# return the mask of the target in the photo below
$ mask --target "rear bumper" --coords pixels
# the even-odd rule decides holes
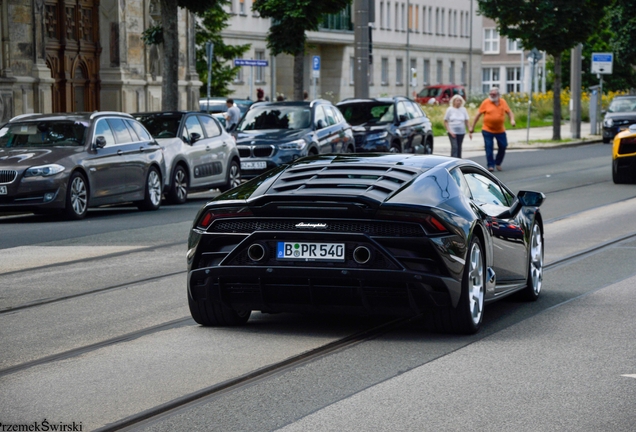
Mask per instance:
[[[260,310],[266,312],[341,312],[361,314],[394,315],[408,316],[421,313],[428,308],[452,305],[450,291],[458,291],[462,288],[460,282],[448,277],[434,276],[403,270],[376,270],[347,268],[247,266],[217,266],[189,271],[188,290],[192,300],[208,300],[221,303],[234,309]]]

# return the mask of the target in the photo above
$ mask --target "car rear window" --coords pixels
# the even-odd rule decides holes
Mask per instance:
[[[174,115],[168,116],[157,114],[152,114],[148,115],[140,115],[135,117],[148,131],[153,137],[158,139],[165,138],[172,138],[177,137],[182,116],[180,115]]]
[[[379,124],[392,122],[394,119],[394,106],[392,102],[364,102],[362,103],[339,104],[338,107],[347,122],[354,126],[366,124]]]

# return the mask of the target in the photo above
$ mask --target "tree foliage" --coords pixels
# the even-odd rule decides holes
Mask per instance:
[[[211,96],[224,97],[230,94],[229,84],[239,71],[240,67],[233,67],[231,63],[226,63],[240,57],[249,50],[251,44],[237,45],[227,45],[221,35],[222,30],[228,27],[229,14],[223,6],[230,4],[230,0],[218,0],[216,4],[200,15],[202,19],[196,26],[197,30],[196,35],[197,50],[196,54],[197,58],[196,67],[200,78],[204,84],[200,91],[202,96],[207,95],[207,86],[208,68],[205,49],[206,42],[212,42],[214,46],[211,80]]]
[[[284,53],[294,56],[294,99],[303,100],[303,65],[307,31],[316,31],[324,15],[338,13],[347,5],[351,3],[351,0],[255,0],[252,9],[256,11],[264,18],[272,18],[272,23],[267,38],[268,47],[273,55]]]
[[[561,81],[561,61],[563,52],[572,48],[579,43],[584,43],[596,29],[599,23],[599,18],[602,14],[603,3],[599,0],[531,0],[519,1],[495,0],[478,0],[479,13],[496,21],[500,34],[512,39],[518,39],[526,49],[537,48],[553,56],[554,62],[553,139],[560,139],[561,108],[560,103]]]

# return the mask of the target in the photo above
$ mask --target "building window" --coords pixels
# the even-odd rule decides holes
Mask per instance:
[[[410,60],[409,80],[409,85],[411,85],[413,76],[413,73],[415,73],[417,77],[417,59],[413,58],[411,59]]]
[[[427,10],[426,6],[423,6],[422,9],[422,33],[425,34],[427,33],[428,29],[426,23],[427,14]]]
[[[263,67],[256,67],[255,74],[255,82],[257,83],[261,83],[265,82],[265,68]],[[256,50],[255,53],[255,59],[258,60],[265,60],[265,54],[264,50]]]
[[[497,30],[493,28],[484,29],[484,54],[499,54],[499,35]]]
[[[415,9],[415,16],[414,14],[415,21],[413,27],[415,31],[419,33],[419,6],[416,6]]]
[[[517,92],[521,92],[521,67],[506,67],[506,92],[509,93]]]
[[[402,58],[397,58],[396,61],[396,85],[403,85],[404,81],[404,77],[403,60]]]
[[[391,22],[390,17],[390,13],[391,9],[390,6],[391,6],[390,2],[387,2],[386,5],[386,18],[385,29],[389,30],[391,29],[390,24]]]
[[[234,79],[234,83],[237,84],[241,84],[244,82],[243,67],[239,67],[238,71]]]
[[[383,57],[381,60],[381,85],[387,85],[389,84],[388,71],[388,58]]]
[[[414,15],[413,13],[414,9],[414,5],[410,4],[409,3],[408,10],[407,22],[408,24],[408,30],[410,33],[413,29],[414,21]]]
[[[435,13],[435,34],[438,35],[440,34],[440,12],[439,8],[436,8]]]
[[[440,28],[440,33],[441,35],[445,35],[445,21],[446,13],[445,8],[443,8],[441,9]]]
[[[455,82],[455,61],[451,60],[450,62],[449,73],[449,82],[452,84],[456,83]]]
[[[430,60],[426,59],[423,62],[423,78],[422,76],[423,81],[423,85],[427,85],[430,84]]]
[[[379,8],[380,16],[380,22],[379,20],[380,25],[380,29],[384,29],[385,18],[384,15],[384,2],[380,2],[380,10]]]
[[[246,11],[245,0],[239,0],[239,14],[242,15],[246,15]]]
[[[395,5],[395,23],[394,27],[395,31],[399,31],[400,29],[400,20],[399,5],[397,2]]]
[[[491,87],[500,87],[500,81],[499,76],[500,72],[499,68],[482,68],[482,93],[488,93]]]
[[[355,81],[355,59],[352,55],[352,57],[350,57],[349,74],[349,81],[350,85],[354,85]]]
[[[467,64],[464,60],[461,65],[461,70],[460,74],[461,78],[461,84],[464,85],[466,84],[467,80]]]
[[[438,60],[437,62],[436,81],[439,85],[440,84],[443,82],[443,62],[442,60]]]
[[[453,36],[457,37],[458,35],[458,15],[456,9],[453,13]]]
[[[508,39],[507,42],[507,53],[515,53],[520,54],[522,51],[522,45],[520,40],[514,40]]]
[[[428,23],[427,25],[428,33],[431,34],[433,33],[432,19],[432,7],[431,5],[428,9]]]
[[[404,31],[406,30],[406,11],[405,4],[402,4],[401,7],[401,30]]]

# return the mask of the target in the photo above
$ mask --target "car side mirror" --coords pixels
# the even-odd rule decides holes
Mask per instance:
[[[520,191],[517,195],[509,209],[496,216],[497,219],[508,219],[512,218],[525,206],[538,207],[542,204],[545,199],[545,195],[539,192],[525,191]]]
[[[407,122],[408,118],[406,115],[402,114],[398,116],[398,119],[399,123]]]
[[[607,110],[601,110],[601,114],[604,115],[607,113]]]
[[[190,144],[194,144],[197,141],[201,139],[201,135],[197,133],[191,133],[189,138]]]
[[[316,128],[318,129],[322,129],[326,127],[324,120],[320,119],[316,122]]]
[[[98,148],[103,148],[107,145],[106,140],[104,136],[97,136],[95,140],[95,147]]]

